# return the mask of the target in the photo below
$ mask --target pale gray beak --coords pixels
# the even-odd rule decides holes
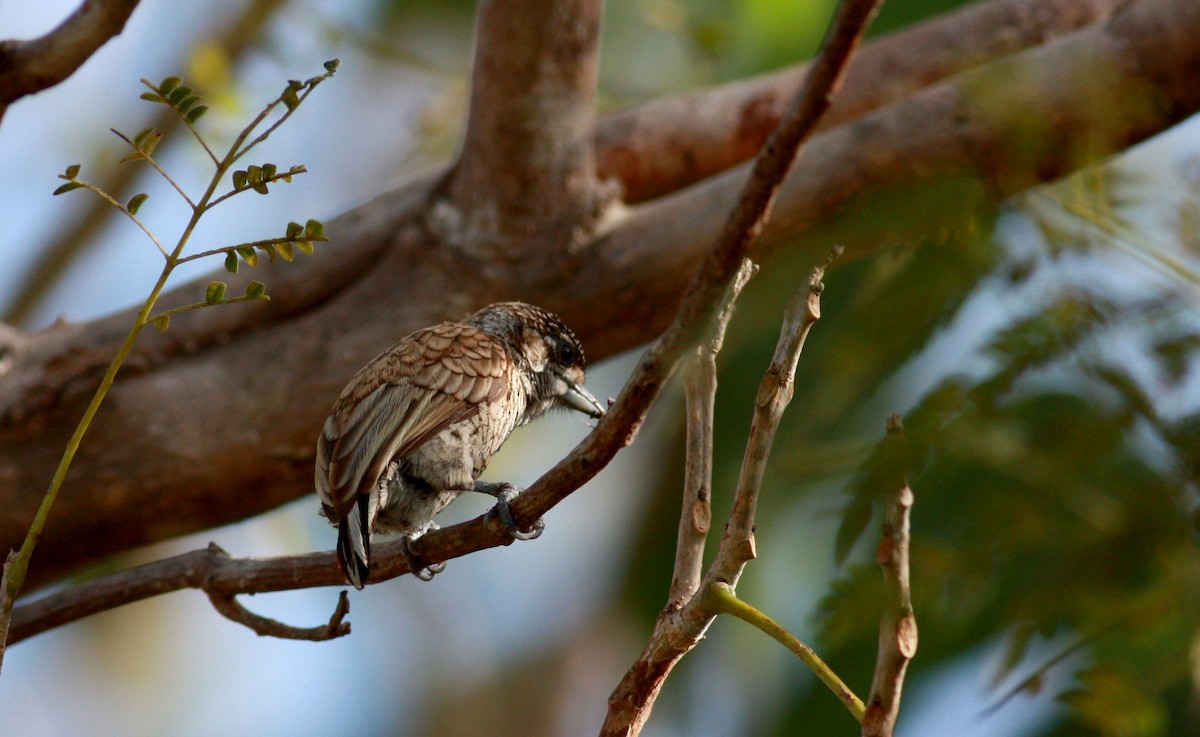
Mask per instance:
[[[567,381],[567,391],[558,398],[566,407],[579,411],[593,418],[600,418],[606,412],[596,399],[584,386]]]

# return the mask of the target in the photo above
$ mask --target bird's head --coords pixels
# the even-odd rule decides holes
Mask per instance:
[[[503,326],[511,340],[523,369],[529,373],[531,390],[523,421],[532,420],[552,408],[574,410],[599,419],[605,410],[584,385],[586,364],[583,350],[573,332],[555,315],[535,306],[518,302],[492,304],[475,314],[471,320],[484,329]]]

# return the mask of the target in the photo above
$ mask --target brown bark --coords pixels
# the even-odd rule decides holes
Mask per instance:
[[[715,239],[747,172],[738,168],[684,192],[638,207],[609,223],[606,235],[551,265],[534,256],[489,267],[486,278],[463,280],[457,275],[480,271],[482,258],[435,245],[422,213],[433,192],[432,178],[412,182],[326,224],[333,242],[314,258],[265,274],[274,300],[267,307],[239,305],[189,314],[164,335],[147,336],[86,439],[34,560],[30,583],[36,586],[119,550],[247,517],[311,492],[311,442],[343,382],[367,359],[409,330],[502,298],[527,298],[557,311],[577,330],[591,357],[601,358],[646,341],[663,328],[690,275]],[[910,237],[1141,141],[1200,109],[1200,8],[1185,0],[1150,0],[1122,9],[1108,22],[938,84],[818,137],[785,186],[756,254],[801,253],[793,245],[803,235],[810,250],[835,237],[858,254],[903,244]],[[32,335],[0,332],[0,517],[0,546],[17,545],[85,400],[129,316],[119,315],[84,325],[65,325]],[[905,207],[911,219],[867,218],[881,193],[920,193],[954,181],[953,197],[931,197]],[[173,303],[192,301],[200,288],[192,283],[172,293]]]
[[[103,45],[120,32],[140,0],[90,0],[84,3],[61,24],[52,31],[40,37],[24,41],[0,41],[0,118],[7,106],[19,98],[54,86],[69,76]]]

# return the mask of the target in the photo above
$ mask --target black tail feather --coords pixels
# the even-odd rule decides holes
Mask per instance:
[[[357,589],[362,590],[369,575],[370,562],[369,503],[369,495],[361,495],[355,506],[339,525],[337,555],[339,567],[347,581]]]

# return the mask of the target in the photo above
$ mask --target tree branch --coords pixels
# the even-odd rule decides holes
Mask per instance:
[[[862,721],[862,737],[891,737],[897,720],[903,683],[908,663],[916,654],[918,638],[917,626],[911,602],[909,558],[910,540],[910,514],[914,499],[906,480],[900,478],[893,489],[888,489],[883,535],[878,546],[877,561],[883,572],[885,587],[885,604],[880,626],[877,661],[865,717]],[[903,428],[898,415],[888,419],[888,442],[903,442]]]
[[[347,593],[344,589],[339,594],[337,607],[326,625],[309,628],[294,627],[251,612],[238,602],[235,594],[213,591],[206,591],[211,603],[218,612],[235,623],[242,624],[261,636],[307,641],[326,641],[350,634],[351,629],[350,624],[343,621],[349,610],[349,601]]]
[[[726,293],[710,334],[685,360],[680,374],[685,388],[687,426],[685,475],[673,578],[668,593],[667,610],[678,609],[697,592],[701,583],[704,546],[711,523],[711,490],[714,408],[717,385],[716,358],[722,347],[725,332],[738,296],[757,270],[749,260],[745,260]]]
[[[700,585],[684,603],[671,600],[658,617],[646,647],[611,695],[607,717],[601,732],[602,736],[637,735],[648,718],[658,694],[675,663],[694,648],[718,613],[734,610],[729,600],[744,563],[754,557],[753,513],[765,463],[782,413],[791,396],[792,377],[782,372],[794,372],[807,331],[819,316],[819,300],[826,261],[813,269],[807,283],[788,304],[773,360],[761,383],[751,430],[734,503],[718,553]],[[799,649],[785,643],[810,664],[858,718],[863,705],[818,658],[801,644]],[[744,605],[737,615],[745,614]]]
[[[110,39],[121,33],[128,19],[138,4],[138,0],[87,0],[59,26],[44,36],[26,41],[0,41],[0,118],[7,106],[21,97],[41,91],[59,83],[68,77]]]
[[[616,112],[602,119],[597,131],[597,164],[600,177],[620,180],[626,203],[644,202],[679,190],[752,158],[778,122],[786,101],[801,81],[809,66],[801,64],[770,74],[688,94],[657,99]],[[947,78],[1092,24],[1128,4],[1131,0],[994,0],[969,3],[959,9],[865,44],[846,71],[844,85],[817,127],[823,131],[859,118]]]
[[[838,84],[850,56],[878,5],[874,0],[842,0],[811,70],[788,106],[787,112],[755,161],[752,174],[725,225],[717,246],[708,254],[688,288],[671,327],[647,350],[644,359],[622,393],[622,399],[637,379],[662,346],[670,347],[672,338],[694,330],[687,322],[689,315],[697,314],[707,321],[709,312],[718,308],[719,302],[708,296],[714,284],[728,284],[731,257],[744,258],[750,244],[761,231],[786,172],[797,155],[801,144],[811,135]],[[638,735],[648,719],[661,687],[676,663],[697,644],[715,615],[704,606],[702,595],[695,595],[679,609],[666,608],[657,619],[648,644],[609,697],[609,709],[600,733],[604,737]],[[613,412],[602,419],[596,432],[543,479],[568,465],[599,434],[599,430],[618,413]],[[729,527],[739,524],[738,515],[746,516],[742,482]],[[769,444],[774,432],[750,435],[749,447],[754,447],[757,439]],[[731,534],[727,530],[717,561],[731,549],[726,543]],[[799,344],[781,336],[779,354],[785,342],[794,346],[798,358]],[[538,492],[537,482],[517,502]],[[715,564],[705,577],[705,583],[712,583]],[[818,275],[811,280],[806,292],[821,279]],[[753,558],[751,537],[749,555]],[[744,460],[743,479],[747,478]],[[744,510],[737,511],[740,500]],[[787,361],[793,369],[796,361]]]
[[[479,5],[470,113],[461,153],[444,186],[446,197],[431,208],[431,229],[467,255],[513,259],[532,253],[568,255],[591,239],[593,225],[613,200],[615,192],[600,187],[595,176],[593,144],[596,67],[602,0],[488,0]]]

